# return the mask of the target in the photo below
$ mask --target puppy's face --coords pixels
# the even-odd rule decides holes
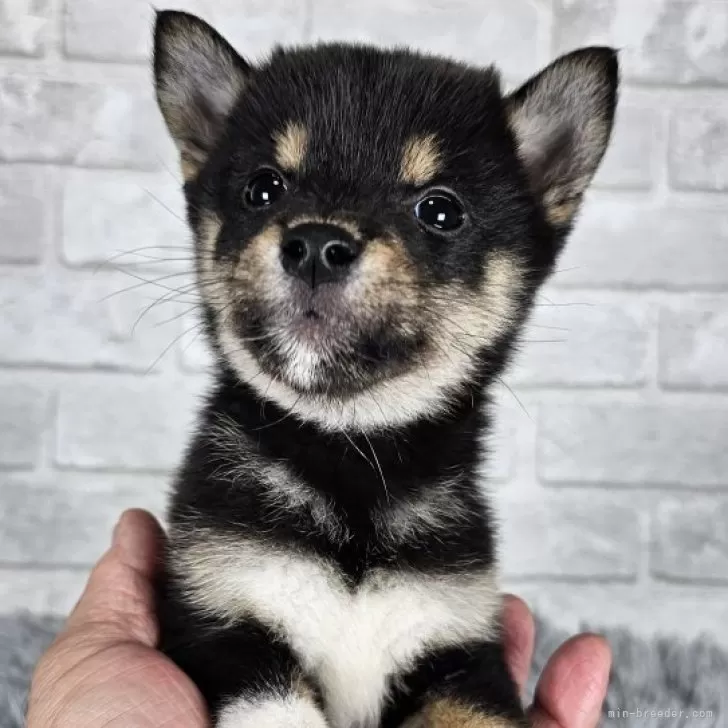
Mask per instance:
[[[617,66],[611,51],[595,49],[566,56],[509,98],[502,95],[497,74],[403,51],[387,52],[362,47],[328,46],[277,52],[264,66],[252,68],[211,28],[190,15],[162,12],[157,23],[155,65],[159,103],[181,155],[190,221],[196,236],[199,281],[221,353],[244,380],[285,406],[330,426],[376,427],[438,412],[457,391],[501,363],[539,285],[551,267],[583,193],[603,153],[612,124]]]

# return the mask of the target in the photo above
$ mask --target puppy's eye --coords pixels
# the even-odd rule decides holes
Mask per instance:
[[[284,181],[281,176],[272,170],[263,170],[254,175],[248,183],[246,187],[244,195],[246,203],[251,207],[258,208],[266,207],[278,201],[286,192],[286,186]]]
[[[443,231],[452,231],[462,226],[465,218],[464,212],[459,202],[452,196],[444,192],[438,192],[429,195],[418,202],[414,211],[415,215],[420,222],[427,226]]]

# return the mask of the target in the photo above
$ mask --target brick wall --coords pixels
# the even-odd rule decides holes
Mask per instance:
[[[500,503],[505,539],[503,559],[507,583],[568,627],[582,618],[692,634],[709,629],[728,642],[725,614],[728,601],[728,3],[718,0],[490,0],[308,0],[187,0],[175,3],[217,22],[248,55],[261,55],[274,42],[337,38],[409,43],[479,62],[499,60],[512,84],[563,50],[593,42],[612,42],[622,49],[625,83],[616,136],[560,270],[539,302],[520,360],[502,391],[490,487]],[[161,510],[168,473],[178,459],[195,399],[204,388],[206,355],[195,335],[186,232],[181,222],[175,160],[153,103],[146,61],[151,13],[149,0],[0,0],[0,583],[0,611],[23,607],[64,612],[74,602],[88,566],[104,547],[119,509],[134,504]]]

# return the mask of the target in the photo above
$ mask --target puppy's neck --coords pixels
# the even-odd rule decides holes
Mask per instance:
[[[313,422],[306,422],[261,397],[252,387],[243,383],[229,370],[223,370],[205,413],[202,432],[223,421],[238,429],[240,435],[249,439],[261,456],[276,462],[284,462],[308,484],[339,502],[359,509],[380,499],[409,497],[431,484],[456,475],[471,479],[482,456],[482,442],[489,419],[485,410],[487,398],[484,387],[475,384],[451,400],[447,412],[437,417],[415,420],[406,424],[363,434],[352,431],[329,432]]]

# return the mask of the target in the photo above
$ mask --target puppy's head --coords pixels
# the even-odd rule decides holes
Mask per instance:
[[[158,14],[155,43],[155,75],[159,105],[180,153],[191,226],[195,232],[199,282],[219,352],[243,380],[285,408],[328,427],[374,428],[439,414],[467,387],[498,371],[539,286],[551,268],[608,142],[615,108],[618,63],[612,50],[587,48],[562,57],[508,97],[502,94],[497,73],[403,50],[385,51],[360,46],[326,45],[277,52],[264,64],[252,67],[212,28],[189,14],[166,12]]]

